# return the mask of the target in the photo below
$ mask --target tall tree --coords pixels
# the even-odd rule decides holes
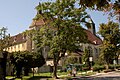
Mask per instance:
[[[7,28],[2,27],[0,30],[0,59],[1,57],[0,66],[3,68],[1,70],[3,71],[1,72],[3,75],[4,80],[6,76],[6,66],[8,53],[9,52],[5,51],[5,48],[9,46],[9,40],[10,36],[11,35],[7,34]]]
[[[100,56],[104,59],[107,65],[107,69],[108,67],[108,65],[113,62],[114,59],[117,60],[119,56],[120,52],[119,54],[120,44],[120,36],[119,38],[120,34],[119,25],[116,23],[109,21],[111,22],[109,22],[106,24],[101,24],[100,26],[99,33],[103,38],[103,43],[101,47],[101,52]]]
[[[54,68],[53,71],[53,76],[54,78],[58,78],[57,75],[57,66],[60,59],[65,56],[66,51],[67,51],[71,52],[76,50],[79,49],[79,44],[85,42],[87,42],[87,37],[85,33],[83,27],[82,29],[81,23],[85,23],[86,24],[85,18],[88,18],[88,16],[84,9],[80,8],[81,7],[76,7],[75,5],[77,1],[78,0],[57,0],[54,2],[46,2],[38,5],[36,8],[38,10],[39,14],[36,15],[35,19],[37,20],[42,18],[44,21],[45,22],[44,27],[39,30],[36,31],[36,35],[34,39],[38,50],[41,51],[41,49],[48,46],[49,48],[49,55],[50,53],[53,57]]]
[[[7,28],[2,27],[0,30],[0,52],[5,51],[2,49],[5,49],[8,45],[9,47],[9,44],[10,34],[7,34]]]

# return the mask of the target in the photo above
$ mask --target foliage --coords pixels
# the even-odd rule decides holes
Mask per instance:
[[[8,52],[4,50],[5,48],[9,46],[9,42],[10,36],[11,35],[7,34],[7,28],[2,27],[1,29],[0,27],[0,55],[1,61],[0,60],[1,64],[2,69],[1,67],[2,72],[0,73],[3,73],[2,77],[4,78],[2,79],[5,79],[6,73],[6,66],[8,54]],[[0,77],[1,79],[1,75]]]
[[[19,78],[21,73],[23,66],[25,70],[28,69],[29,71],[30,68],[39,67],[41,67],[44,63],[45,65],[45,61],[42,55],[32,52],[25,51],[21,52],[16,52],[12,53],[11,57],[10,55],[11,63],[13,63],[17,72],[17,75]]]
[[[119,38],[120,34],[119,25],[116,23],[110,21],[110,22],[107,23],[109,24],[101,24],[100,26],[99,33],[103,38],[103,44],[101,46],[101,52],[100,57],[107,63],[105,64],[109,64],[113,62],[113,59],[117,60],[120,53],[119,54],[120,42],[120,36]]]
[[[113,9],[117,9],[116,10],[120,8],[119,4],[120,2],[120,0],[113,0],[115,1],[111,0],[80,0],[80,5],[85,8],[89,8],[93,9],[97,10],[95,9],[100,10],[104,10],[104,9],[109,7],[110,5],[111,7],[111,3],[113,5]]]
[[[65,64],[75,64],[79,63],[78,60],[79,59],[75,56],[71,56],[73,57],[68,57],[65,62]]]
[[[108,14],[109,16],[107,17],[113,19],[114,15],[116,18],[117,19],[118,19],[120,23],[120,16],[119,18],[120,12],[120,0],[80,0],[80,3],[81,7],[88,9],[87,8],[94,10],[102,11]]]
[[[94,65],[93,67],[93,71],[101,71],[105,69],[105,66],[103,65]]]
[[[105,70],[105,65],[94,65],[93,67],[93,71],[101,71]],[[118,68],[119,70],[120,66],[119,64],[115,65],[111,64],[109,65],[109,69],[113,69],[112,70],[116,68],[117,70]]]
[[[49,48],[49,53],[53,56],[54,68],[54,74],[53,72],[54,77],[57,77],[56,73],[57,69],[57,65],[59,60],[63,57],[65,56],[66,51],[70,51],[70,52],[74,51],[79,48],[79,44],[83,42],[87,42],[87,36],[85,34],[81,25],[81,23],[88,23],[85,20],[85,18],[88,18],[88,16],[84,9],[80,8],[75,8],[76,0],[57,0],[54,2],[46,2],[38,5],[36,8],[39,14],[37,14],[36,18],[35,18],[36,20],[41,19],[41,16],[39,18],[39,15],[41,15],[43,16],[42,19],[43,19],[45,23],[44,27],[39,30],[36,31],[36,35],[34,39],[38,50],[41,51],[44,47],[48,46]]]
[[[90,64],[89,57],[92,57],[92,50],[90,46],[87,47],[89,48],[85,48],[84,53],[82,57],[82,62],[85,62],[85,66],[88,67],[90,67]]]
[[[88,8],[86,7],[93,9],[98,9],[99,10],[105,8],[109,6],[108,0],[80,0],[80,5],[85,8]]]
[[[97,60],[95,60],[95,65],[101,65],[105,64],[104,60],[100,57],[99,56]]]
[[[7,28],[2,27],[0,30],[0,52],[4,51],[2,50],[5,49],[8,45],[9,47],[9,44],[10,34],[7,34]]]
[[[84,53],[82,57],[82,62],[89,62],[89,58],[90,54],[88,49],[85,48]]]

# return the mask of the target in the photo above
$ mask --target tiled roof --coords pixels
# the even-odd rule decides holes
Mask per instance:
[[[21,33],[20,33],[16,35],[11,37],[10,40],[10,44],[12,45],[22,43],[26,41],[27,39],[26,40],[26,35],[24,35]]]
[[[88,40],[93,44],[98,45],[102,44],[102,40],[98,37],[90,32],[89,30],[85,30],[86,33],[88,37]]]
[[[26,36],[27,35],[23,35],[21,32],[20,34],[18,34],[14,36],[13,35],[10,39],[10,44],[12,45],[22,43],[26,41],[27,41]],[[94,35],[88,30],[84,30],[88,37],[88,39],[91,43],[95,45],[99,45],[102,44],[102,40],[95,35]]]

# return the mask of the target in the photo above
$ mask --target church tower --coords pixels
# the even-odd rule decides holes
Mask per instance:
[[[89,18],[90,20],[89,19],[90,26],[89,24],[88,29],[92,34],[96,35],[95,24],[91,18],[90,16]]]

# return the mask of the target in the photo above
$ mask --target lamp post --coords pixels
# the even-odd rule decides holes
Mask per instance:
[[[116,71],[116,64],[117,64],[116,60],[113,60],[114,68]]]
[[[93,57],[89,57],[90,64],[90,68],[91,70],[92,66]]]

